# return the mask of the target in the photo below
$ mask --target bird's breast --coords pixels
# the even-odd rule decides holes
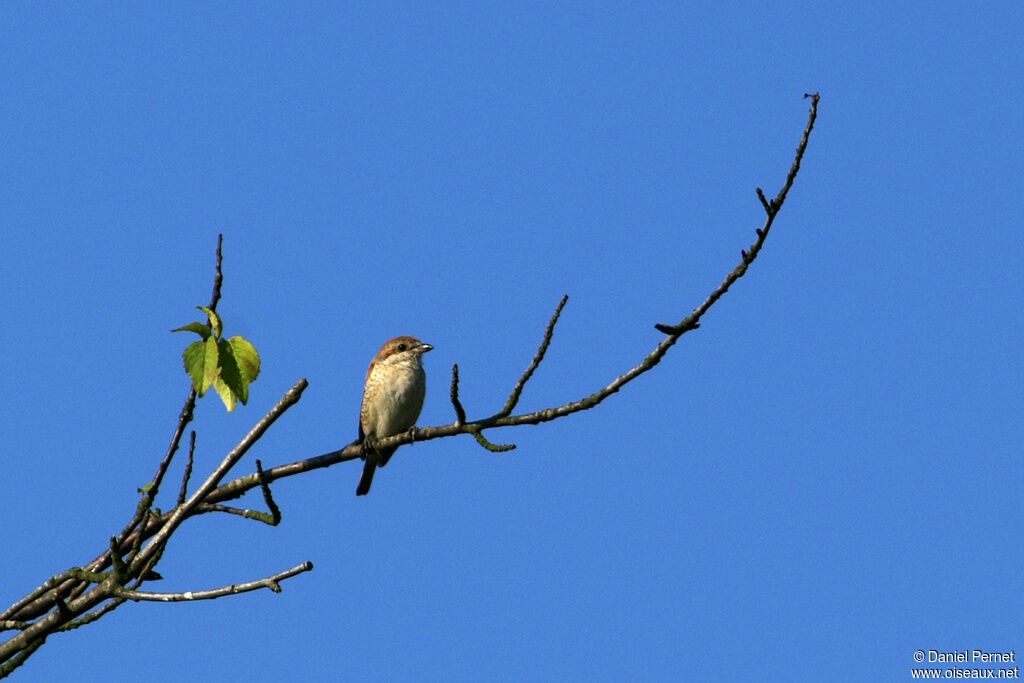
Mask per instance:
[[[367,380],[367,385],[364,395],[361,418],[364,432],[380,438],[404,432],[414,425],[420,414],[425,394],[425,374],[422,369],[396,365],[374,368]]]

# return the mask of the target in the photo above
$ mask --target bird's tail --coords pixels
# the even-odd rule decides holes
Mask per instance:
[[[363,470],[356,492],[357,496],[366,495],[370,490],[377,465],[376,458],[370,457],[366,457]]]

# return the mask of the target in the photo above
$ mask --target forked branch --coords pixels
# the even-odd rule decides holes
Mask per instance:
[[[19,667],[54,631],[73,629],[96,620],[128,601],[171,602],[218,598],[263,588],[279,591],[281,581],[312,569],[309,562],[266,578],[204,591],[165,593],[138,590],[144,582],[158,577],[154,570],[171,536],[188,518],[213,512],[231,514],[276,525],[282,516],[270,493],[271,482],[361,457],[362,444],[356,440],[341,449],[264,470],[259,460],[254,472],[223,483],[224,479],[276,420],[299,399],[307,384],[303,378],[265,415],[191,495],[187,495],[195,445],[195,433],[190,437],[188,461],[174,508],[161,514],[152,506],[192,416],[197,398],[194,389],[189,391],[170,442],[151,482],[141,491],[141,500],[127,525],[110,539],[109,547],[89,563],[54,576],[0,613],[0,629],[18,632],[0,646],[0,678]],[[819,94],[808,94],[811,104],[805,129],[783,186],[770,200],[759,187],[755,191],[766,217],[752,244],[741,252],[741,261],[705,299],[677,324],[656,324],[656,329],[665,335],[639,363],[592,393],[577,400],[531,412],[513,414],[527,384],[542,364],[568,297],[562,297],[548,323],[532,361],[514,385],[503,407],[488,417],[470,421],[459,397],[459,366],[453,366],[450,396],[456,419],[450,424],[424,428],[377,440],[373,447],[379,450],[403,444],[468,434],[489,451],[510,451],[515,445],[495,445],[483,436],[483,430],[546,422],[593,408],[656,365],[684,334],[699,327],[704,314],[742,277],[757,258],[799,172],[817,116]],[[259,486],[269,513],[223,505]],[[208,309],[215,310],[220,299],[222,282],[222,239],[218,238],[213,291]]]
[[[656,324],[656,328],[666,336],[637,364],[588,396],[558,406],[516,415],[511,414],[526,384],[540,364],[551,342],[553,332],[567,300],[564,296],[549,322],[533,360],[514,387],[503,409],[490,417],[469,421],[458,395],[458,370],[453,368],[452,402],[456,412],[456,421],[452,424],[417,429],[415,441],[424,441],[467,433],[480,441],[482,431],[486,429],[541,423],[561,418],[596,406],[636,378],[656,366],[672,346],[687,332],[699,328],[701,319],[735,282],[743,276],[759,254],[797,176],[815,124],[820,96],[815,93],[804,96],[811,101],[806,125],[784,184],[774,198],[769,201],[758,187],[758,195],[766,214],[765,223],[756,231],[756,239],[751,246],[741,252],[741,261],[705,299],[676,325]],[[268,482],[358,458],[360,454],[359,442],[353,442],[340,449],[266,470],[263,475]],[[211,493],[209,500],[219,502],[237,498],[258,484],[256,474],[249,474],[222,485]],[[377,440],[376,448],[385,448],[409,443],[411,439],[407,433]]]

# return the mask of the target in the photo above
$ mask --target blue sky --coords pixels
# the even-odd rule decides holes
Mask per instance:
[[[168,333],[209,299],[216,233],[225,233],[225,330],[253,340],[265,363],[247,406],[229,415],[211,395],[198,408],[196,470],[203,475],[299,377],[309,378],[306,394],[239,466],[239,474],[332,450],[354,439],[364,371],[381,342],[402,333],[433,343],[421,427],[454,420],[446,392],[452,362],[461,365],[463,403],[472,418],[495,412],[532,356],[558,298],[571,295],[547,359],[521,398],[523,411],[558,405],[594,391],[640,360],[660,338],[652,324],[679,321],[731,270],[764,218],[753,188],[778,189],[806,120],[805,91],[821,91],[820,117],[799,178],[754,268],[657,367],[595,410],[544,425],[489,433],[518,450],[492,455],[464,436],[401,448],[365,499],[355,498],[356,462],[282,481],[273,488],[285,518],[278,528],[209,515],[188,523],[170,544],[153,591],[200,589],[259,578],[311,559],[316,570],[288,581],[279,596],[264,591],[197,605],[128,605],[86,629],[54,636],[15,677],[20,681],[113,680],[145,670],[148,680],[909,680],[914,650],[1022,650],[1022,296],[1020,216],[1024,10],[1018,5],[784,4],[770,9],[742,4],[239,4],[46,6],[30,3],[0,9],[1,374],[0,600],[5,606],[55,572],[93,558],[128,518],[167,443],[189,384],[179,362],[186,338]]]

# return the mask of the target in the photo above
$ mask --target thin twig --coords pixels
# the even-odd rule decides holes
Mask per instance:
[[[121,606],[126,600],[123,598],[116,598],[103,605],[100,609],[81,615],[58,628],[57,631],[67,631],[75,629],[93,622],[101,618],[110,612]]]
[[[164,476],[178,448],[186,427],[192,420],[197,396],[194,388],[190,388],[186,401],[179,415],[179,421],[164,457],[159,466],[145,497],[151,501],[155,499]],[[219,233],[217,243],[213,289],[208,308],[215,312],[220,299],[223,280],[222,262],[223,258],[222,248],[223,242],[223,235]],[[141,519],[141,515],[137,515],[118,538],[121,542]]]
[[[218,512],[238,516],[243,518],[261,522],[271,526],[275,526],[279,523],[279,519],[275,521],[273,515],[259,510],[233,507],[220,504],[215,504],[201,503],[195,509],[194,514],[203,514],[213,512]]]
[[[516,444],[495,444],[491,442],[483,435],[482,430],[479,429],[471,432],[472,435],[479,445],[490,452],[505,452],[513,450],[516,448]]]
[[[459,388],[459,371],[458,364],[453,364],[451,385],[450,392],[450,399],[456,414],[456,424],[460,425],[466,422],[466,414],[458,396]]]
[[[153,484],[150,493],[155,498],[163,478],[177,450],[187,424],[192,420],[196,398],[195,392],[192,388],[181,412],[178,425],[173,435],[172,440],[153,480]],[[223,234],[218,234],[215,262],[215,270],[213,287],[208,308],[215,312],[220,299],[223,280],[222,264],[223,260]]]
[[[186,463],[177,500],[177,505],[183,504],[187,494],[187,487],[191,474],[194,461],[194,454],[196,439],[196,431],[192,430],[190,436],[190,444]]]
[[[118,583],[122,583],[128,580],[126,569],[123,559],[120,555],[117,538],[113,536],[110,538],[111,556],[114,577]]]
[[[223,273],[222,264],[223,258],[222,254],[223,234],[218,234],[215,271],[213,287],[208,308],[215,311],[221,297],[221,293],[223,281]]]
[[[659,324],[655,326],[661,332],[676,337],[680,336],[696,326],[703,315],[729,290],[730,286],[745,274],[750,264],[755,260],[761,249],[794,181],[807,146],[810,134],[816,121],[818,103],[820,98],[818,94],[809,94],[804,96],[812,100],[808,121],[786,180],[779,192],[769,204],[764,225],[756,231],[756,241],[743,253],[741,262],[705,300],[705,301],[678,324],[673,326]]]
[[[275,592],[281,592],[280,582],[299,574],[312,570],[314,565],[308,561],[292,568],[269,577],[245,583],[229,585],[214,589],[173,593],[136,591],[124,589],[117,592],[119,597],[135,601],[178,602],[206,600],[267,588]]]
[[[281,511],[273,499],[269,484],[266,480],[260,459],[256,459],[255,461],[258,478],[264,501],[270,512],[270,522],[267,522],[272,526],[277,526],[280,522],[282,518]],[[263,519],[260,521],[267,521]]]
[[[542,361],[550,344],[555,326],[568,299],[568,295],[564,295],[555,310],[547,326],[541,343],[532,361],[517,382],[503,408],[497,415],[506,416],[510,414],[517,404],[525,385]]]

